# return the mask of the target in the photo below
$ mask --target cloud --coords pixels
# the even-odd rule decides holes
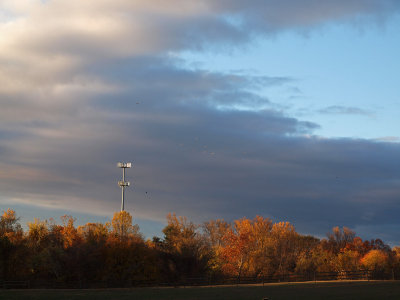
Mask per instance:
[[[358,115],[371,116],[374,114],[373,113],[367,110],[360,108],[356,107],[342,106],[338,105],[334,105],[319,110],[318,112],[324,114],[328,114],[347,115]]]
[[[51,81],[55,74],[65,75],[69,79],[72,74],[66,75],[69,70],[109,58],[164,54],[169,51],[177,51],[191,49],[199,50],[205,47],[236,45],[251,41],[254,35],[263,35],[278,32],[282,30],[311,28],[329,22],[353,21],[364,16],[380,19],[399,12],[400,6],[398,1],[363,0],[318,2],[312,0],[260,1],[213,1],[209,0],[193,1],[174,0],[169,2],[168,7],[161,1],[132,1],[120,0],[110,3],[106,1],[72,1],[55,0],[46,2],[16,0],[4,2],[3,14],[15,16],[12,20],[7,19],[0,24],[0,60],[7,59],[7,73],[28,70],[26,76],[32,80],[42,74],[35,82],[43,80],[44,74],[52,73],[46,79]]]
[[[377,141],[388,142],[400,142],[400,137],[392,136],[385,136],[387,137],[382,137],[374,139]]]

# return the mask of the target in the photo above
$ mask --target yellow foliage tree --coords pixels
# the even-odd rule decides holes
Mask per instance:
[[[380,250],[371,250],[361,259],[361,263],[366,269],[371,270],[382,270],[386,268],[387,267],[388,259],[388,255],[384,252]]]
[[[47,237],[49,233],[48,226],[48,224],[46,220],[42,221],[38,218],[34,218],[34,222],[30,222],[27,224],[29,229],[28,234],[28,238],[31,242],[32,244],[37,246],[43,243]]]
[[[23,235],[23,231],[21,226],[18,221],[19,221],[19,219],[16,215],[15,211],[9,208],[7,210],[3,212],[3,214],[0,218],[0,237],[4,236],[4,237],[8,238],[11,242],[18,242],[22,240]]]
[[[78,232],[86,241],[90,243],[94,243],[105,242],[107,238],[108,237],[110,224],[108,223],[103,224],[101,223],[88,223],[83,226],[79,226],[78,228]]]
[[[288,222],[280,222],[273,224],[271,231],[272,241],[272,255],[278,267],[278,271],[280,275],[284,275],[285,271],[288,267],[295,259],[294,254],[296,253],[294,252],[296,245],[296,243],[298,236],[293,225]]]
[[[63,238],[64,248],[68,248],[81,241],[81,237],[79,235],[77,230],[74,225],[75,220],[72,216],[66,215],[65,215],[61,217],[61,219],[63,224],[61,232]]]
[[[133,225],[132,222],[132,216],[126,211],[122,211],[118,212],[115,212],[113,218],[111,222],[112,230],[112,234],[116,237],[121,240],[125,240],[129,237],[136,237],[142,239],[142,238],[139,232],[139,227],[137,224]]]

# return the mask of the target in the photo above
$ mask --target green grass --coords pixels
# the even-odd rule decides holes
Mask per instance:
[[[41,299],[45,300],[50,299],[60,300],[69,299],[94,299],[98,300],[113,299],[144,299],[148,300],[171,299],[177,300],[214,299],[235,299],[239,300],[256,299],[260,300],[266,298],[271,300],[286,299],[322,299],[324,300],[335,299],[400,299],[400,281],[347,282],[343,281],[336,282],[300,283],[270,284],[264,286],[233,286],[177,288],[151,288],[117,289],[81,290],[0,290],[0,300]]]

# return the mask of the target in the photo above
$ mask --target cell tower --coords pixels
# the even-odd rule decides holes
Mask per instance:
[[[131,162],[127,163],[118,162],[117,167],[122,168],[123,172],[122,179],[122,181],[118,181],[118,185],[121,187],[122,191],[122,196],[121,211],[124,211],[124,188],[130,186],[130,182],[129,181],[125,181],[125,169],[127,168],[131,168]]]

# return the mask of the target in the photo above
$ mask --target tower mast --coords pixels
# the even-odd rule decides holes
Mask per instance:
[[[122,191],[122,198],[121,207],[121,211],[124,211],[124,191],[125,187],[129,187],[130,186],[130,182],[129,181],[125,181],[125,169],[127,168],[131,168],[131,162],[127,163],[119,162],[117,165],[117,167],[122,168],[123,173],[122,176],[122,181],[118,181],[118,185],[121,187]]]

